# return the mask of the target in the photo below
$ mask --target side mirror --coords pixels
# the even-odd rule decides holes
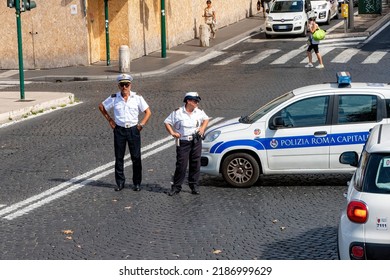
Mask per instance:
[[[269,12],[269,9],[268,7],[265,11],[268,15]]]
[[[358,164],[359,157],[357,153],[353,151],[347,151],[342,153],[339,158],[339,162],[343,164],[348,164],[357,168]]]
[[[273,118],[270,122],[269,128],[272,129],[277,129],[281,127],[284,127],[285,125],[282,117],[281,116],[277,116]]]

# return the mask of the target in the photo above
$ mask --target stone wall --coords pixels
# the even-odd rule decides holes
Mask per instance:
[[[106,60],[106,37],[104,0],[35,0],[37,8],[21,13],[24,69],[37,69],[54,68],[77,65],[88,65],[99,61]],[[110,60],[117,60],[119,55],[119,46],[124,45],[130,46],[131,60],[161,50],[161,0],[109,0],[108,3]],[[166,43],[167,49],[171,48],[198,36],[199,25],[204,22],[202,15],[206,4],[206,0],[165,0],[166,32]],[[0,18],[5,28],[0,29],[0,69],[18,69],[18,47],[15,9],[7,8],[5,1],[0,7]],[[220,28],[243,19],[256,12],[256,0],[212,0],[217,13],[218,27]]]

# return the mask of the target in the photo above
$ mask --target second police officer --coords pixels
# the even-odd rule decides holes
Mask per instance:
[[[171,113],[164,121],[167,132],[174,137],[176,141],[176,166],[171,190],[167,193],[171,196],[178,194],[181,190],[186,174],[187,167],[189,162],[188,183],[192,194],[199,194],[199,189],[198,184],[200,173],[201,160],[202,138],[209,122],[209,118],[204,111],[198,108],[198,105],[201,99],[197,92],[190,92],[186,93],[183,101],[185,104]]]

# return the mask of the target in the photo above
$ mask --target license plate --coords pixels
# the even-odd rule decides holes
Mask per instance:
[[[282,25],[277,28],[281,29],[287,29],[287,26],[284,26]]]

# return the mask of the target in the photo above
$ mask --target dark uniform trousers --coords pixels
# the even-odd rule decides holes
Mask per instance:
[[[130,152],[132,162],[133,174],[133,184],[137,185],[141,184],[142,178],[141,148],[141,139],[140,132],[137,128],[137,126],[133,126],[128,128],[121,127],[117,125],[114,129],[114,139],[115,161],[115,175],[116,183],[119,187],[125,184],[124,166],[124,158],[126,150],[126,144],[128,144]]]
[[[198,186],[198,182],[200,174],[201,157],[202,141],[192,141],[180,140],[180,146],[176,146],[176,166],[173,183],[172,189],[175,191],[181,191],[181,186],[184,181],[188,164],[189,162],[189,168],[188,179],[189,187],[194,190],[197,190]]]

